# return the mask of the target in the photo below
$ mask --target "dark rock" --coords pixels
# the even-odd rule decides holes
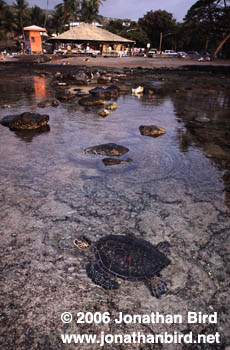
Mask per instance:
[[[202,123],[206,123],[210,122],[210,119],[206,117],[197,117],[196,116],[195,121]]]
[[[158,126],[154,125],[152,125],[146,126],[142,125],[139,127],[140,133],[144,136],[149,136],[156,137],[166,133],[166,131],[162,128]]]
[[[51,105],[54,107],[56,107],[60,105],[60,101],[59,101],[56,99],[55,99],[51,101]]]
[[[111,82],[111,78],[112,80],[111,76],[103,75],[103,74],[99,77],[98,78],[97,82],[100,83],[102,83]]]
[[[109,166],[122,164],[126,164],[133,161],[132,160],[131,158],[123,159],[109,158],[105,158],[102,160],[105,166]]]
[[[42,101],[37,104],[38,107],[43,108],[51,106],[56,107],[61,103],[57,100],[55,99],[53,100],[48,100]]]
[[[61,101],[68,101],[76,97],[76,94],[71,93],[68,91],[64,91],[62,92],[58,92],[56,96],[57,99]]]
[[[49,107],[51,105],[51,101],[47,100],[43,101],[42,101],[37,104],[38,107],[42,108]]]
[[[49,120],[49,116],[47,115],[41,115],[37,113],[24,112],[24,113],[17,115],[12,115],[6,116],[2,119],[0,123],[3,125],[8,127],[13,130],[28,130],[41,128],[47,124]]]
[[[117,98],[120,90],[119,87],[115,86],[116,85],[112,85],[107,88],[106,89],[102,87],[97,87],[93,89],[89,90],[89,93],[96,97],[110,98],[112,97]]]
[[[129,150],[129,149],[123,146],[112,143],[108,143],[106,144],[98,145],[85,149],[85,153],[97,154],[101,155],[112,156],[120,156],[128,152]]]
[[[76,93],[76,97],[82,97],[80,98],[86,97],[90,97],[90,95],[89,94],[82,91],[77,91]]]
[[[60,83],[64,83],[67,85],[83,85],[87,84],[87,76],[84,72],[76,74],[69,72],[65,73],[60,74],[62,75],[57,75],[55,76],[56,78],[59,82],[60,85]]]
[[[101,105],[105,105],[106,101],[103,99],[99,97],[95,97],[89,96],[91,97],[84,97],[79,100],[79,104],[83,106],[92,106]]]

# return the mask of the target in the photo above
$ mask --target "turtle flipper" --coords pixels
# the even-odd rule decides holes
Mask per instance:
[[[167,290],[166,282],[162,279],[158,279],[157,283],[155,283],[154,279],[150,280],[146,280],[145,283],[145,284],[150,291],[151,295],[156,298],[159,299],[165,294],[166,294]]]
[[[170,245],[167,241],[163,241],[163,242],[158,243],[156,247],[163,253],[167,255],[170,253]]]
[[[120,288],[119,287],[119,284],[115,281],[110,279],[104,272],[96,262],[92,262],[88,264],[87,263],[86,270],[88,276],[95,284],[100,286],[107,290],[116,289]]]

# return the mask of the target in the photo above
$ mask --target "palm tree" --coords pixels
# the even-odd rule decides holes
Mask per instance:
[[[85,22],[91,23],[93,20],[97,20],[98,19],[99,9],[100,5],[106,0],[84,0],[82,1],[81,14],[81,20]]]
[[[27,16],[28,12],[28,3],[24,0],[16,0],[15,4],[14,2],[13,5],[14,9],[15,9],[19,19],[19,29],[20,33],[24,35],[24,29],[25,20]]]
[[[0,39],[4,40],[6,39],[13,38],[14,36],[15,25],[14,18],[13,14],[6,2],[4,0],[0,0]]]
[[[79,4],[80,4],[79,0],[63,0],[63,3],[61,3],[55,6],[55,12],[53,16],[52,23],[56,31],[56,33],[59,33],[65,30],[65,25],[70,23],[72,21],[76,20],[78,16],[79,12]]]
[[[45,16],[43,10],[39,7],[35,5],[35,6],[31,8],[30,14],[30,18],[31,24],[34,24],[38,26],[43,26],[44,20],[45,20]]]
[[[44,23],[44,28],[46,28],[47,19],[48,15],[48,12],[49,0],[47,0],[46,11]]]
[[[62,32],[61,23],[62,25],[63,12],[63,8],[62,4],[59,4],[55,6],[55,10],[52,17],[52,22],[51,27],[52,25],[52,29],[56,34],[60,34]]]
[[[5,36],[4,23],[6,17],[5,14],[7,6],[6,2],[4,0],[0,0],[0,39],[4,39]]]
[[[65,24],[69,22],[71,20],[75,20],[78,14],[79,10],[80,1],[78,0],[63,0],[64,5],[63,6],[63,12],[64,18],[63,16],[63,21]]]

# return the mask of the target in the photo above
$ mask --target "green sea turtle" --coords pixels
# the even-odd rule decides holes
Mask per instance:
[[[90,245],[95,256],[94,260],[88,263],[86,270],[88,276],[95,284],[100,286],[107,290],[118,289],[119,285],[116,280],[115,277],[130,281],[143,281],[154,297],[159,298],[166,293],[166,284],[161,278],[159,274],[161,270],[169,265],[170,261],[164,253],[168,252],[169,244],[168,242],[162,242],[155,246],[141,238],[129,235],[108,235],[91,244],[90,240],[84,237],[80,237],[74,241],[74,245],[81,250],[86,250]]]

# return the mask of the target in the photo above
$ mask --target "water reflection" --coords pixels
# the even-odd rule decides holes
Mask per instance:
[[[46,81],[45,77],[39,76],[35,76],[33,77],[34,85],[34,92],[36,97],[42,98],[46,98],[47,96],[46,85]]]
[[[226,189],[226,196],[225,201],[226,205],[230,206],[230,182],[229,178],[230,170],[230,125],[228,108],[230,104],[230,94],[218,93],[218,91],[209,90],[205,93],[199,94],[196,92],[190,92],[183,96],[183,98],[177,96],[173,96],[172,99],[175,108],[175,112],[179,119],[183,124],[178,129],[177,138],[181,152],[188,152],[191,147],[196,147],[202,150],[206,157],[212,160],[213,164],[221,171],[225,171],[223,178]]]
[[[48,125],[46,125],[37,129],[27,130],[13,130],[13,131],[18,138],[23,141],[27,143],[28,143],[32,142],[33,138],[42,134],[50,132],[50,126]]]

